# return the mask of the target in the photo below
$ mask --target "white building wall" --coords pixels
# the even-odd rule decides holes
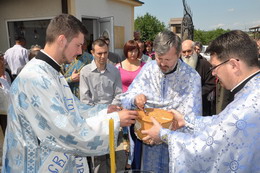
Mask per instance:
[[[44,2],[41,0],[0,0],[0,39],[0,49],[1,51],[5,51],[9,48],[9,41],[7,27],[7,21],[13,20],[11,21],[18,20],[16,21],[23,20],[27,20],[42,19],[46,18],[47,19],[51,18],[56,15],[61,13],[61,1],[59,0],[44,0]]]
[[[124,26],[125,32],[123,43],[131,39],[133,39],[133,31],[134,25],[133,21],[134,17],[134,6],[120,2],[118,2],[110,0],[100,0],[96,1],[90,0],[76,0],[75,3],[75,9],[77,9],[75,12],[76,17],[80,19],[82,18],[82,16],[86,17],[86,16],[99,18],[106,17],[114,16],[114,26]],[[122,55],[122,50],[118,49],[115,49],[115,52],[120,53],[118,54]],[[115,32],[114,35],[116,34]]]
[[[61,13],[61,0],[44,0],[44,2],[41,0],[0,0],[0,50],[4,51],[10,47],[9,42],[7,27],[7,21],[24,20],[49,19]],[[112,0],[68,0],[69,6],[69,12],[74,15],[79,19],[83,17],[94,17],[98,18],[114,16],[114,26],[123,26],[125,31],[124,39],[123,42],[126,42],[128,40],[133,39],[134,19],[134,6],[123,2]],[[117,52],[122,50],[114,50]]]

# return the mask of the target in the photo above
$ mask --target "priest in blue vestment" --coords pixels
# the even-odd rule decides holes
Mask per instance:
[[[233,96],[233,101],[227,105],[225,109],[217,115],[210,117],[195,116],[194,132],[193,134],[161,128],[157,121],[153,119],[155,125],[149,130],[142,132],[147,135],[146,140],[151,140],[151,143],[156,143],[162,141],[169,146],[170,166],[169,173],[195,173],[199,172],[218,173],[260,173],[260,167],[259,163],[260,159],[260,70],[258,63],[258,52],[256,43],[244,32],[239,30],[235,30],[224,34],[212,41],[207,50],[211,57],[210,62],[213,66],[210,72],[219,79],[221,83],[226,89],[230,90]],[[187,121],[183,119],[181,114],[173,110],[179,119],[179,126],[184,125],[185,128]]]
[[[148,63],[144,66],[127,91],[121,98],[123,107],[130,109],[157,108],[159,108],[167,110],[176,109],[185,115],[185,120],[190,124],[180,130],[192,133],[193,131],[193,127],[195,115],[200,115],[202,111],[201,88],[201,80],[199,74],[191,67],[179,59],[181,51],[181,40],[177,35],[170,31],[163,31],[158,34],[154,40],[155,60]],[[137,149],[138,143],[135,143],[134,160],[134,169],[139,169],[152,171],[155,173],[163,173],[169,171],[169,160],[168,147],[165,143],[157,145],[149,145],[142,143],[142,146]],[[142,156],[138,155],[142,151]]]
[[[134,123],[137,115],[136,111],[123,110],[114,113],[111,106],[103,105],[92,107],[82,103],[73,95],[67,82],[61,72],[61,65],[64,63],[71,63],[82,51],[81,47],[84,41],[84,26],[78,19],[71,15],[65,14],[61,14],[52,19],[46,31],[46,46],[24,68],[13,83],[10,90],[11,105],[8,112],[8,122],[4,144],[2,173],[34,173],[38,172],[43,173],[51,172],[62,173],[88,173],[89,170],[86,156],[105,155],[109,150],[109,121],[112,117],[114,121],[114,129],[115,133],[114,140],[116,143],[120,125],[121,127],[128,126]]]

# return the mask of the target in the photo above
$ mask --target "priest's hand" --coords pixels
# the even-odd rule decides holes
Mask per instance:
[[[107,109],[107,113],[117,112],[123,109],[119,106],[115,105],[109,105]]]
[[[145,95],[144,94],[140,94],[136,96],[134,102],[134,103],[137,107],[138,108],[142,110],[143,110],[145,105],[147,101],[147,99]]]
[[[148,141],[149,141],[149,144],[152,145],[158,144],[162,142],[159,135],[160,135],[160,130],[162,127],[156,119],[152,117],[150,117],[154,125],[149,129],[147,130],[142,130],[141,133],[145,135],[148,135],[141,140]]]
[[[173,119],[173,121],[170,127],[171,130],[176,130],[186,125],[185,124],[184,116],[176,110],[172,109],[173,110],[168,111],[171,112],[174,114]]]
[[[124,110],[122,110],[118,112],[120,120],[120,126],[123,127],[129,126],[135,123],[135,121],[138,115],[137,111],[135,111],[123,109]]]

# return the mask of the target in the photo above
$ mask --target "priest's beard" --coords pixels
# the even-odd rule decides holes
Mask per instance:
[[[198,58],[198,57],[197,53],[194,53],[190,56],[185,56],[187,57],[182,56],[183,61],[189,65],[193,68],[195,69],[197,64]]]

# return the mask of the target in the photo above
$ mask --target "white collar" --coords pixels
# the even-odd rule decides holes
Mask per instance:
[[[58,62],[49,55],[42,49],[40,51],[46,55],[51,59],[58,65],[61,66]]]
[[[234,88],[235,89],[246,80],[260,71],[259,69],[258,71],[257,71],[254,73],[250,75],[246,78],[240,82],[232,89],[229,91],[233,92]]]

